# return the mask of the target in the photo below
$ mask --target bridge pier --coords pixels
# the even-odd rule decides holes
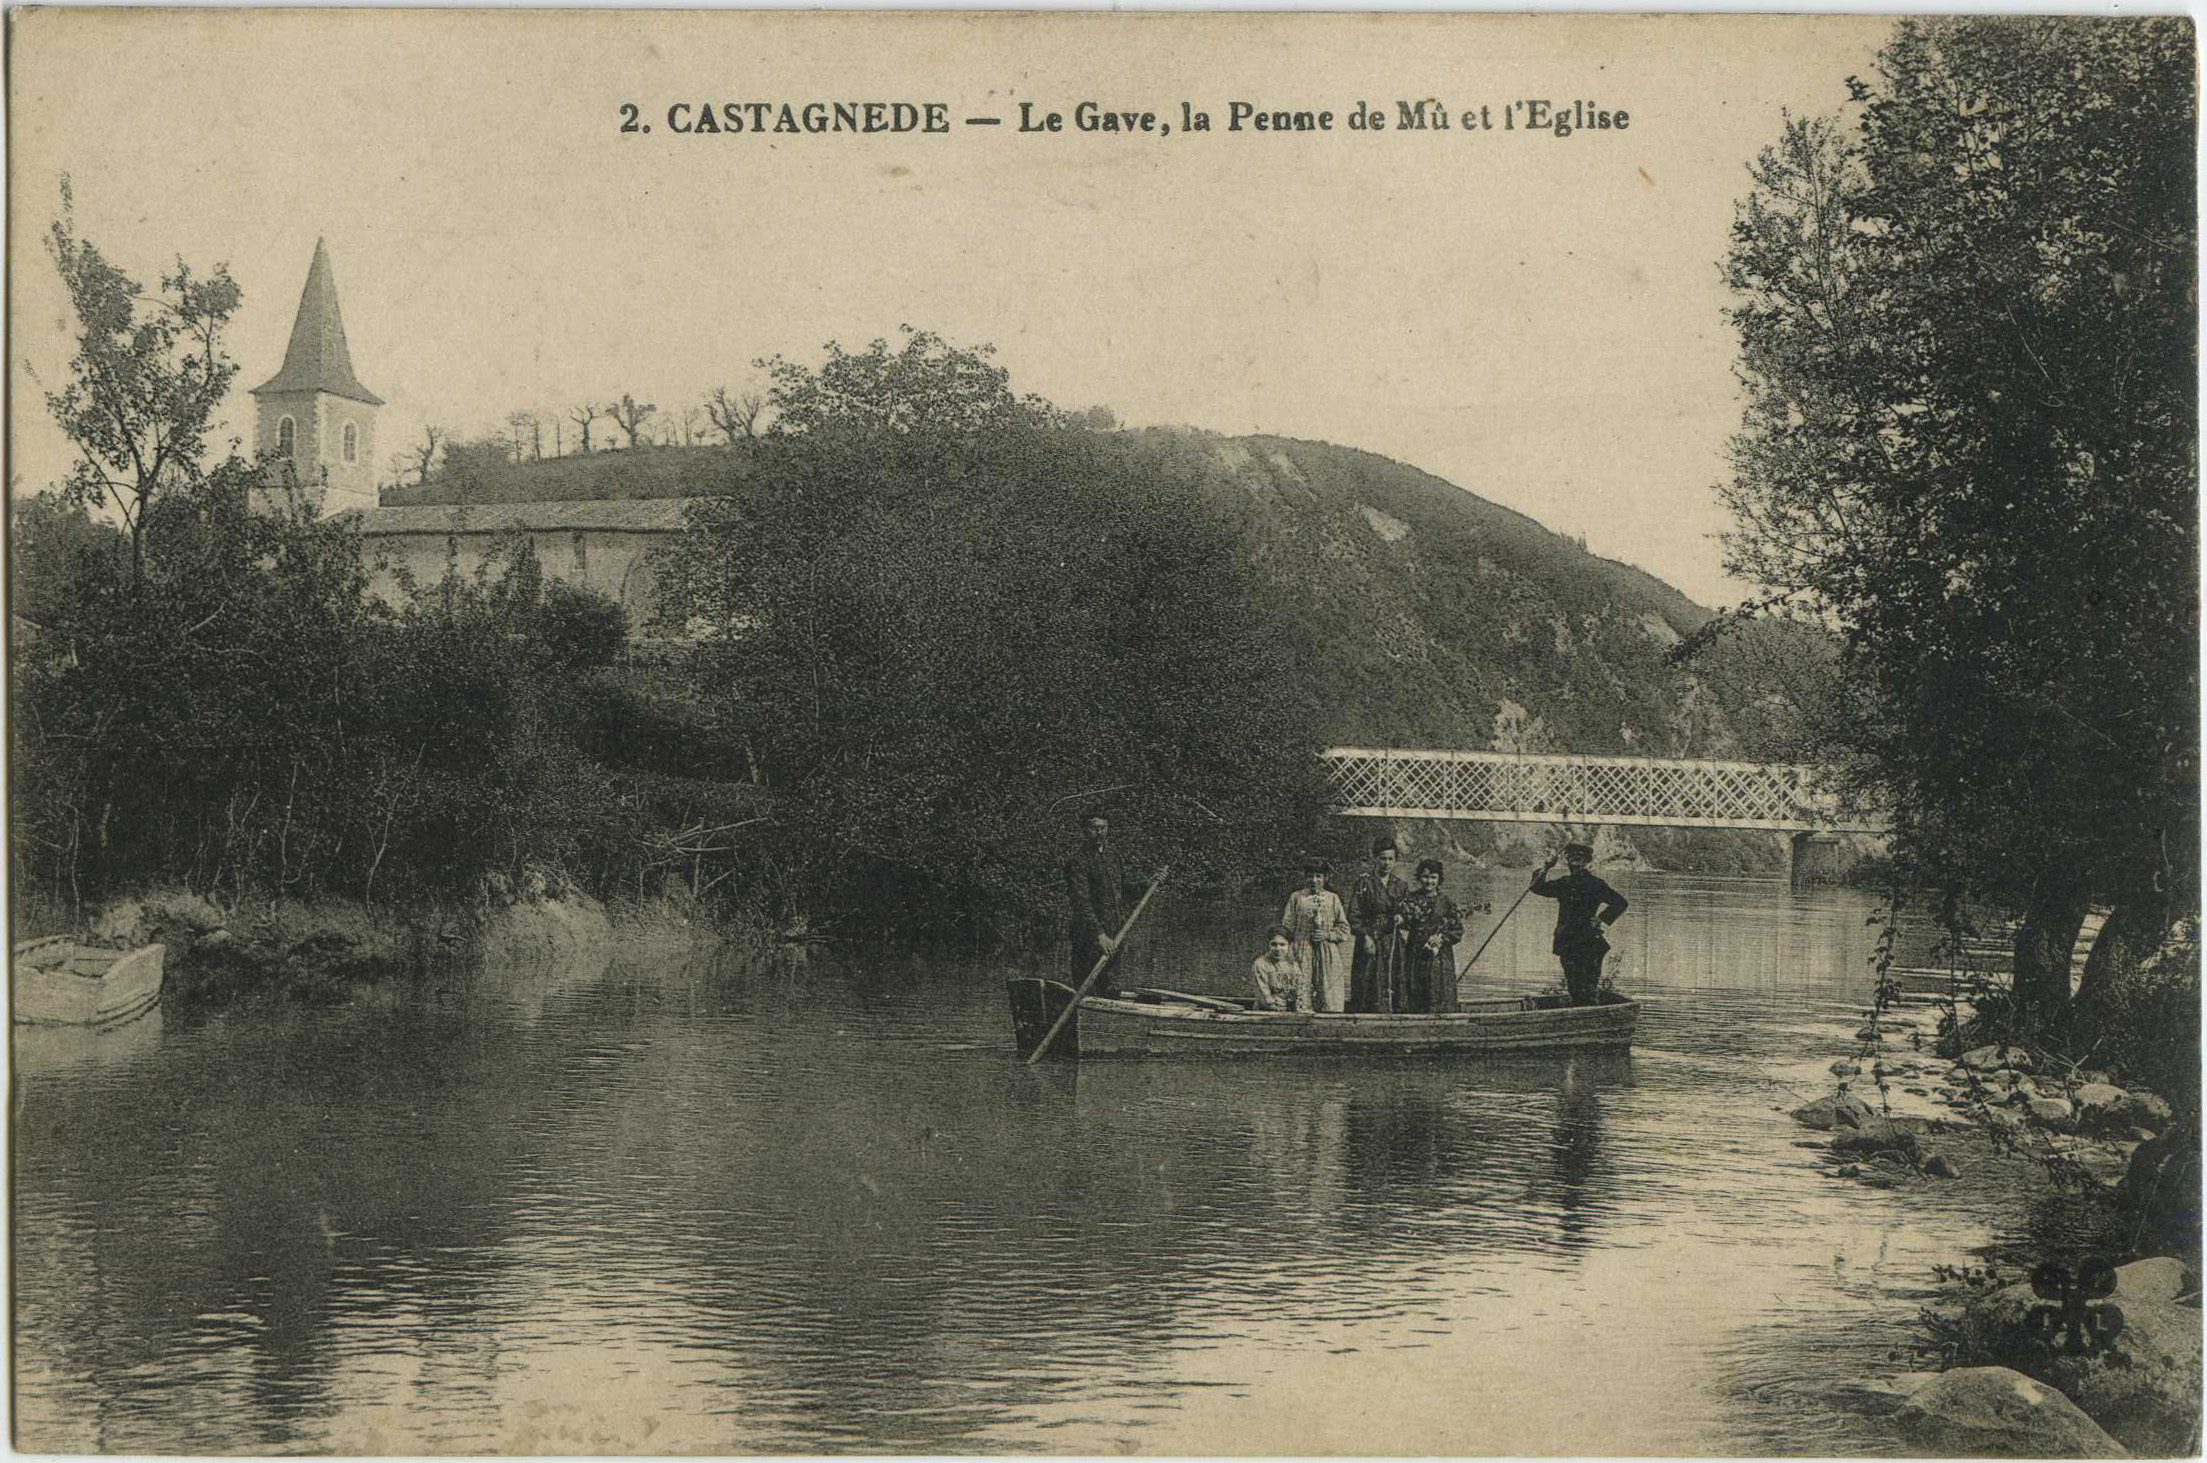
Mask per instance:
[[[1792,834],[1791,884],[1796,889],[1811,885],[1837,883],[1844,872],[1842,865],[1842,840],[1837,833],[1818,831],[1803,831]]]

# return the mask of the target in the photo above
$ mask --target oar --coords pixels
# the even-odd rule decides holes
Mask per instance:
[[[1511,916],[1530,894],[1532,886],[1528,885],[1478,948],[1467,964],[1475,964]],[[1541,871],[1543,875],[1554,865],[1555,860],[1551,858],[1543,867]]]
[[[1033,1065],[1047,1052],[1060,1032],[1073,1016],[1129,933],[1169,871],[1169,867],[1162,868],[1148,886],[1116,936],[1111,950],[1098,960],[1070,1002],[1025,1061],[1027,1065]]]

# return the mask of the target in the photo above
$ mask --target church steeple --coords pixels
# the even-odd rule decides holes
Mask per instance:
[[[372,433],[376,408],[385,403],[359,380],[352,363],[327,247],[318,237],[281,370],[251,392],[257,403],[256,447],[327,512],[377,506],[373,478]]]
[[[281,371],[269,381],[253,389],[252,394],[297,391],[321,391],[376,406],[384,401],[360,382],[354,372],[328,253],[323,239],[318,238]]]

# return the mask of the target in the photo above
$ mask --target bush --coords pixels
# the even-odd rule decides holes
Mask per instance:
[[[358,536],[346,522],[247,510],[252,469],[233,462],[204,484],[165,492],[147,519],[144,582],[133,584],[122,556],[51,554],[43,631],[18,658],[13,725],[18,764],[10,858],[21,888],[54,892],[81,914],[113,894],[159,885],[206,891],[385,900],[465,896],[488,870],[516,876],[531,863],[586,870],[602,887],[627,888],[663,860],[661,812],[614,783],[583,742],[591,680],[577,670],[608,665],[625,635],[626,614],[601,596],[544,583],[523,544],[475,580],[449,575],[395,611],[366,595]]]
[[[626,608],[608,597],[585,588],[554,581],[544,588],[535,631],[544,653],[554,664],[576,670],[613,664],[625,643],[630,629]]]

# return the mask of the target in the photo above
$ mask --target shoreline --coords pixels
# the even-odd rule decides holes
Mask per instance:
[[[1853,1052],[1827,1063],[1815,1059],[1765,1073],[1794,1097],[1825,1088],[1788,1113],[1807,1134],[1795,1146],[1822,1150],[1824,1177],[1905,1194],[1927,1185],[2006,1188],[2046,1181],[2089,1205],[2105,1205],[2110,1228],[2135,1218],[2134,1238],[2147,1240],[2140,1209],[2153,1177],[2140,1182],[2141,1150],[2157,1162],[2178,1156],[2174,1116],[2166,1100],[2140,1087],[2119,1088],[2096,1070],[2041,1071],[2038,1058],[2018,1047],[1986,1043],[1946,1056],[1956,1039],[1940,1031],[1943,1003],[1892,1007],[1855,1032]],[[2072,1353],[2032,1313],[2047,1308],[2028,1274],[2003,1272],[1998,1263],[1934,1268],[1941,1290],[1917,1311],[1923,1342],[1911,1369],[1862,1379],[1857,1390],[1868,1407],[1893,1414],[1918,1445],[1939,1452],[2006,1452],[2037,1456],[2196,1455],[2201,1401],[2197,1263],[2149,1242],[2122,1256],[2107,1282],[2124,1320],[2087,1353]]]
[[[254,998],[277,998],[311,1005],[336,1003],[364,984],[416,978],[438,969],[570,960],[587,953],[615,948],[672,949],[758,937],[759,931],[708,918],[695,906],[666,898],[605,903],[572,888],[553,889],[533,880],[524,890],[493,893],[464,905],[440,901],[388,907],[335,898],[247,901],[227,910],[207,899],[178,890],[153,890],[112,900],[91,920],[89,934],[97,940],[128,945],[159,943],[169,947],[161,1004],[190,1008]]]

